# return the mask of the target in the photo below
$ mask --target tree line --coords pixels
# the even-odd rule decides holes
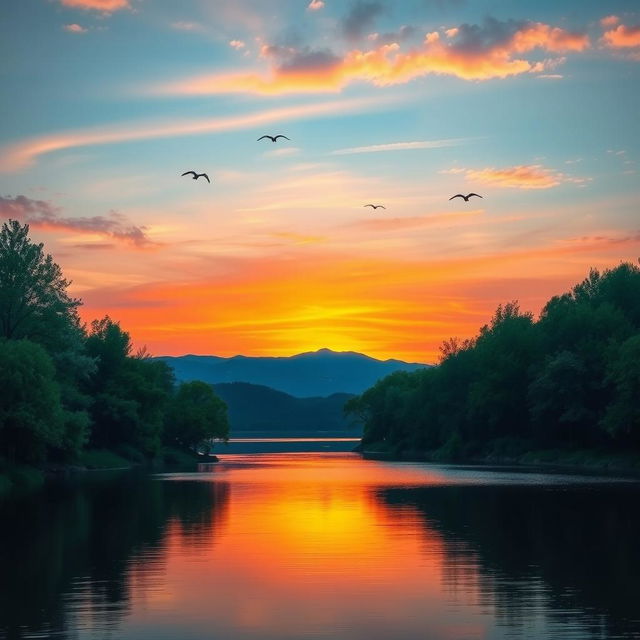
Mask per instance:
[[[228,433],[226,406],[209,385],[199,381],[177,384],[169,365],[150,359],[144,348],[135,352],[129,334],[108,316],[84,326],[77,313],[82,301],[69,296],[68,289],[70,283],[44,247],[31,241],[28,226],[9,219],[0,231],[0,457],[12,463],[40,464],[48,461],[75,462],[86,448],[111,450],[131,460],[155,459],[166,445],[192,451],[204,446],[213,438],[227,439]]]
[[[603,272],[593,269],[586,279],[564,294],[550,298],[536,321],[531,313],[521,311],[516,301],[499,306],[491,320],[474,338],[465,340],[453,338],[442,343],[439,365],[411,373],[395,372],[347,403],[345,410],[364,424],[363,447],[393,452],[434,452],[442,458],[471,457],[493,452],[518,453],[535,449],[565,449],[638,450],[640,443],[640,269],[632,263],[624,263]]]

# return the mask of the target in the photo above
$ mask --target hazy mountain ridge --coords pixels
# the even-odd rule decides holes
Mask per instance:
[[[229,357],[188,355],[175,357],[165,356],[155,358],[171,365],[178,381],[201,380],[212,384],[242,382],[269,387],[299,398],[324,397],[337,393],[360,394],[380,379],[398,370],[410,371],[429,366],[418,363],[409,363],[393,359],[383,361],[355,352],[336,352],[325,348],[315,352],[307,352],[288,357],[258,357],[240,356]]]
[[[350,421],[344,416],[343,407],[352,394],[337,393],[327,397],[319,397],[299,398],[265,386],[240,382],[213,384],[214,392],[227,403],[231,435],[236,437],[239,431],[298,431],[302,430],[319,431],[344,431],[350,428]]]

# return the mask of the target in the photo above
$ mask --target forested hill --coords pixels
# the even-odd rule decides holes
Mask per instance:
[[[289,357],[257,357],[235,356],[230,358],[190,355],[175,357],[164,356],[157,358],[171,366],[177,379],[181,381],[200,380],[213,384],[229,382],[243,382],[267,386],[297,397],[329,396],[334,393],[361,393],[380,379],[396,371],[414,371],[427,365],[391,359],[383,361],[356,352],[337,352],[327,349],[321,349],[315,352],[303,353]]]
[[[588,277],[569,292],[550,299],[537,321],[514,302],[499,306],[489,324],[482,327],[475,338],[463,341],[452,339],[441,345],[442,359],[438,367],[412,373],[396,372],[348,402],[348,410],[363,422],[365,448],[386,450],[395,455],[430,451],[438,458],[465,458],[497,454],[519,455],[528,450],[592,451],[597,453],[640,452],[640,269],[635,264],[625,263],[602,273],[592,269]]]
[[[345,404],[352,396],[351,394],[337,393],[327,397],[298,398],[265,386],[237,382],[212,385],[216,393],[227,405],[231,434],[237,436],[239,431],[269,431],[275,433],[285,431],[307,432],[322,431],[345,432],[350,428],[350,433],[354,431],[350,421],[345,418],[343,409]]]

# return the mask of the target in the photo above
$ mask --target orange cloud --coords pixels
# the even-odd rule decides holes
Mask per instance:
[[[640,47],[640,25],[634,26],[628,26],[621,24],[616,28],[605,32],[603,36],[604,43],[611,48],[629,48]]]
[[[581,184],[587,183],[588,179],[572,177],[538,165],[521,165],[512,167],[500,168],[468,169],[458,168],[442,171],[446,174],[465,174],[467,180],[494,186],[527,189],[546,189],[554,187],[566,182]]]
[[[110,12],[130,8],[129,0],[60,0],[61,4],[67,7],[91,10],[97,10],[105,12]]]
[[[317,11],[321,9],[325,6],[325,3],[321,0],[311,0],[307,8],[311,11]]]
[[[528,72],[539,73],[556,66],[560,60],[527,60],[522,55],[538,50],[555,53],[584,51],[590,44],[588,36],[582,33],[571,32],[542,23],[504,23],[488,19],[483,26],[463,25],[454,29],[428,33],[420,47],[403,52],[398,42],[386,43],[367,51],[356,49],[339,56],[325,50],[316,51],[268,46],[262,48],[262,57],[270,61],[269,73],[220,74],[194,78],[162,88],[161,92],[193,95],[241,92],[269,94],[316,92],[337,92],[353,82],[368,82],[378,86],[401,84],[429,74],[451,75],[467,80],[485,80],[493,78],[503,78]]]
[[[278,108],[245,115],[234,116],[211,119],[138,123],[120,127],[100,127],[38,137],[0,148],[0,171],[15,171],[29,166],[44,154],[67,149],[95,145],[110,144],[128,141],[194,135],[204,133],[213,133],[253,128],[265,124],[360,111],[381,106],[380,100],[364,99],[345,100]]]

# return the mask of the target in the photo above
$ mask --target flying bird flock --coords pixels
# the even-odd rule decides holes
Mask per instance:
[[[278,139],[284,139],[290,142],[290,138],[282,134],[278,134],[274,136],[266,134],[257,139],[258,142],[262,140],[267,139],[274,143],[276,143]],[[204,177],[210,184],[210,179],[206,173],[199,173],[199,174],[192,170],[180,174],[183,176],[192,175],[192,180],[196,180],[200,177]],[[476,193],[470,193],[466,195],[462,194],[457,194],[448,199],[450,201],[459,197],[463,199],[465,202],[469,202],[469,199],[473,196],[481,198],[484,197]],[[386,206],[379,204],[374,204],[370,203],[363,206],[366,207],[371,207],[374,211],[380,208],[386,210]]]

